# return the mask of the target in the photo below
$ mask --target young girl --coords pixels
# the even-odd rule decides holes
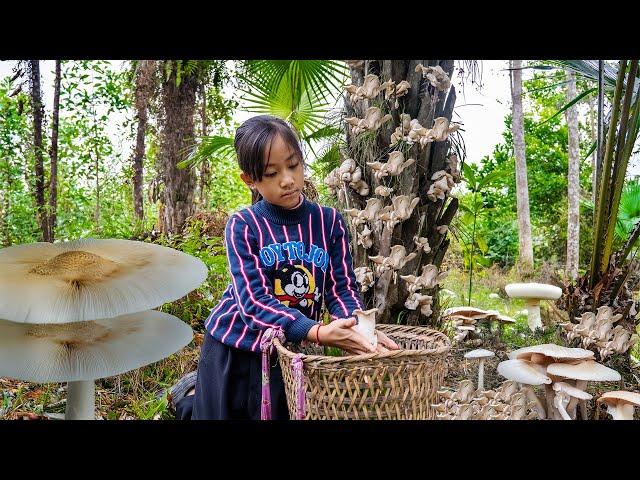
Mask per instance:
[[[302,193],[304,182],[304,162],[298,138],[286,122],[275,117],[263,115],[246,120],[237,130],[234,142],[243,182],[252,190],[253,205],[230,216],[225,231],[225,243],[231,277],[231,282],[205,322],[206,332],[197,371],[194,395],[183,395],[190,383],[187,378],[179,389],[172,389],[178,419],[260,419],[261,391],[261,336],[269,327],[281,329],[288,342],[308,341],[336,347],[355,354],[377,351],[368,341],[351,327],[357,323],[352,311],[364,308],[353,270],[346,224],[337,210],[308,201]],[[270,385],[273,419],[289,419],[282,373],[275,352],[271,360]],[[392,340],[378,331],[379,350],[399,348]],[[322,326],[320,314],[323,300],[334,321]]]

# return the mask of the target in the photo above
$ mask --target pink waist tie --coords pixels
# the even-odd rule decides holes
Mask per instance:
[[[285,337],[282,329],[270,328],[264,332],[260,342],[260,347],[262,354],[262,389],[261,412],[261,420],[271,420],[272,416],[270,386],[270,369],[269,364],[270,356],[273,350],[273,341],[276,337],[283,345],[285,342]],[[301,420],[305,418],[305,401],[304,382],[302,354],[296,354],[292,362],[293,371],[296,391],[296,398],[297,412],[296,419]]]

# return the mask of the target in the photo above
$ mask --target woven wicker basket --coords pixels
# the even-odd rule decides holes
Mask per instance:
[[[322,355],[322,347],[308,345],[294,349],[294,345],[283,346],[278,340],[274,340],[283,374],[290,417],[298,418],[296,399],[297,394],[291,362],[298,352],[302,354],[305,401],[305,419],[434,419],[435,413],[430,404],[437,403],[437,392],[443,381],[446,371],[445,358],[451,347],[451,342],[447,336],[437,331],[423,327],[378,324],[376,328],[385,333],[399,345],[401,349],[382,354],[366,354],[336,357]]]

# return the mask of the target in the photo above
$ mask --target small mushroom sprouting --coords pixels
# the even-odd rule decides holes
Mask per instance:
[[[357,232],[358,239],[357,243],[362,246],[366,249],[370,249],[373,243],[371,236],[372,231],[371,231],[366,224],[364,228],[361,232]]]
[[[380,185],[375,188],[374,193],[382,197],[386,197],[390,196],[393,191],[393,189],[392,188],[381,185]]]
[[[399,141],[408,139],[407,136],[411,128],[411,118],[409,114],[404,113],[400,115],[400,123],[391,136],[390,142],[390,146],[396,145]]]
[[[364,77],[363,85],[359,86],[352,84],[345,87],[345,90],[349,93],[351,102],[355,104],[358,100],[375,98],[386,85],[381,85],[378,77],[373,74],[369,74]]]
[[[424,253],[428,253],[432,250],[431,249],[428,242],[428,238],[426,237],[418,237],[416,234],[413,239],[415,244],[418,250],[422,249]]]
[[[367,339],[374,347],[377,346],[377,336],[375,330],[375,316],[379,311],[376,307],[365,311],[357,309],[352,312],[357,316],[358,323],[352,327]]]
[[[540,315],[540,300],[554,300],[559,298],[563,291],[558,287],[552,285],[536,283],[515,283],[506,285],[505,290],[508,296],[512,298],[520,298],[525,299],[528,316],[528,325],[532,331],[543,327]]]
[[[370,260],[377,264],[376,269],[376,273],[378,276],[382,275],[385,271],[392,270],[396,271],[404,267],[405,264],[417,256],[417,252],[413,252],[407,255],[405,247],[402,245],[395,245],[391,247],[390,255],[386,257],[380,255],[368,257]]]
[[[484,349],[477,349],[466,353],[463,358],[470,359],[476,359],[479,361],[478,370],[478,377],[477,390],[484,390],[484,365],[485,359],[490,358],[495,356],[494,352]]]
[[[447,173],[445,170],[441,170],[434,173],[431,178],[434,182],[430,186],[427,192],[427,196],[431,201],[435,202],[438,200],[444,200],[446,194],[448,194],[455,184],[455,182],[451,174]]]
[[[389,176],[395,176],[401,174],[403,170],[414,163],[415,163],[415,159],[409,159],[405,161],[403,153],[400,151],[394,151],[389,154],[389,158],[387,162],[367,162],[373,171],[374,177],[375,179],[379,180],[384,177]]]
[[[612,416],[613,420],[633,420],[634,416],[634,406],[640,406],[640,394],[635,392],[621,391],[610,391],[605,393],[597,399],[598,403],[604,402],[607,406],[607,412]]]
[[[422,72],[423,77],[427,79],[431,85],[440,91],[446,91],[451,87],[451,83],[450,79],[444,70],[439,65],[435,66],[423,66],[422,64],[418,64],[415,69],[415,72]]]
[[[380,128],[381,125],[392,119],[391,114],[382,115],[382,112],[379,107],[369,107],[365,113],[364,118],[352,117],[345,118],[345,122],[350,125],[352,134],[357,136],[359,134],[366,131],[374,131]]]
[[[360,267],[354,268],[354,272],[356,277],[356,281],[361,285],[361,292],[366,292],[375,282],[373,272],[369,267],[364,266]]]

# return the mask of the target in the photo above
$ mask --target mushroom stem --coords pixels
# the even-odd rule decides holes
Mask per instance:
[[[588,419],[587,413],[586,402],[585,400],[580,400],[576,397],[572,397],[567,407],[567,411],[574,421],[577,417],[576,411],[579,403],[580,406],[581,414],[584,421]],[[581,390],[586,391],[587,381],[581,380],[577,380],[575,387]]]
[[[68,382],[67,387],[67,404],[65,412],[65,419],[70,420],[91,420],[95,419],[95,383],[93,379],[88,381],[82,381]]]
[[[485,359],[484,358],[480,358],[478,370],[478,390],[480,391],[484,390],[484,363]]]
[[[527,320],[530,330],[535,332],[539,328],[543,328],[541,319],[540,310],[539,300],[535,299],[529,299],[526,303],[525,307],[528,313],[528,317]]]
[[[556,405],[557,408],[560,413],[560,414],[564,420],[572,420],[571,416],[567,413],[563,404],[562,401],[558,401]]]
[[[612,405],[608,405],[607,412],[612,416],[613,420],[633,420],[634,412],[634,404],[627,404],[625,405],[618,405],[616,406]]]

